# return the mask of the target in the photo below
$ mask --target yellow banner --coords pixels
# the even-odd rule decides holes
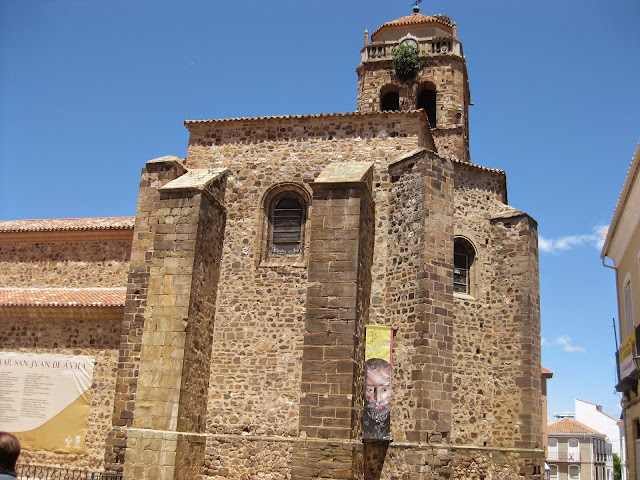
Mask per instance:
[[[380,358],[392,363],[392,351],[393,331],[391,327],[381,326],[366,326],[366,333],[365,361],[366,361],[372,358]]]
[[[634,330],[630,335],[626,337],[624,341],[622,342],[618,351],[618,358],[620,373],[620,379],[623,379],[632,374],[636,367],[634,359],[636,351],[636,335]]]

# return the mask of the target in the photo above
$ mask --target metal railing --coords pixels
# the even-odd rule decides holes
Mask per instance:
[[[122,473],[113,473],[75,469],[60,467],[33,465],[17,465],[17,478],[21,480],[123,480]]]
[[[547,458],[547,461],[573,462],[580,462],[580,452],[553,452],[549,451]]]

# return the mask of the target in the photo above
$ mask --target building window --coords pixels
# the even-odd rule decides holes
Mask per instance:
[[[399,93],[397,89],[394,85],[386,85],[381,91],[380,103],[380,107],[381,111],[399,111],[400,109]]]
[[[579,448],[579,443],[578,439],[569,439],[568,442],[568,461],[572,462],[575,461],[580,461]]]
[[[550,471],[550,473],[549,480],[558,480],[558,466],[556,465],[549,465]]]
[[[427,84],[422,86],[422,88],[418,94],[417,98],[416,107],[418,109],[424,109],[427,115],[429,122],[431,128],[435,128],[437,124],[436,111],[436,87],[432,84]]]
[[[548,438],[548,459],[551,460],[558,460],[558,444],[557,439],[552,438]]]
[[[624,285],[624,311],[625,315],[626,335],[628,336],[632,333],[634,329],[633,306],[632,295],[631,282],[629,279]]]
[[[453,281],[454,293],[459,293],[471,295],[472,291],[472,269],[475,258],[475,250],[472,244],[466,239],[462,237],[456,237],[454,240],[454,277]]]
[[[293,196],[285,196],[277,201],[273,209],[272,222],[272,229],[270,254],[275,255],[297,255],[301,253],[302,245],[303,211],[303,206],[300,200]]]
[[[260,242],[262,252],[260,257],[262,261],[288,262],[302,260],[305,246],[305,229],[308,216],[308,207],[310,203],[310,195],[304,187],[291,183],[274,185],[266,194],[263,199],[262,230]]]
[[[580,467],[576,465],[570,465],[568,469],[568,476],[569,480],[580,480]]]

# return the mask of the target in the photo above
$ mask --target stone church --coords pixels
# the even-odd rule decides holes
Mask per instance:
[[[142,170],[136,217],[0,221],[0,354],[61,354],[90,356],[93,365],[82,451],[67,452],[54,448],[24,448],[21,461],[28,463],[119,473],[127,480],[178,479],[538,479],[544,471],[540,378],[541,372],[537,222],[507,203],[506,172],[472,163],[469,152],[469,79],[456,24],[444,15],[422,15],[416,8],[412,14],[384,24],[365,37],[358,73],[357,111],[350,113],[184,121],[190,135],[185,158],[169,156],[148,161]],[[365,329],[384,325],[393,331],[390,439],[362,441]],[[419,51],[411,76],[398,74],[398,51]]]

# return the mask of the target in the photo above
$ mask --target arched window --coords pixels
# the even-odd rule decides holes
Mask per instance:
[[[454,270],[453,289],[454,293],[472,294],[472,269],[475,258],[475,250],[472,244],[466,239],[462,237],[456,237],[454,240]]]
[[[262,232],[260,237],[261,261],[296,262],[302,259],[305,247],[305,230],[310,202],[310,196],[307,190],[300,185],[292,183],[282,183],[274,186],[267,191],[262,200]]]
[[[418,109],[424,109],[427,115],[431,128],[435,128],[437,124],[436,113],[436,89],[434,85],[430,84],[422,85],[420,92],[418,93],[416,107]]]
[[[394,85],[387,85],[381,90],[381,94],[380,105],[381,111],[400,111],[399,93],[397,89]]]

